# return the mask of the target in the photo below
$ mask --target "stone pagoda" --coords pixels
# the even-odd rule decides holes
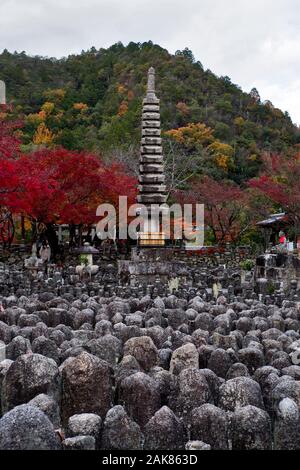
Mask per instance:
[[[139,233],[139,246],[163,246],[165,243],[165,237],[160,228],[158,209],[159,206],[166,203],[167,197],[166,191],[161,133],[160,114],[160,100],[156,97],[155,90],[155,71],[152,66],[148,72],[148,79],[146,96],[143,101],[142,122],[142,134],[139,173],[139,181],[137,202],[147,208],[147,214],[140,213],[144,216],[144,227],[143,231]]]
[[[144,224],[143,230],[138,235],[138,245],[131,250],[131,260],[118,260],[118,273],[122,282],[135,286],[140,285],[150,286],[159,283],[168,284],[171,292],[173,287],[185,282],[188,276],[188,269],[184,262],[173,259],[173,250],[165,246],[165,235],[161,228],[161,221],[158,215],[167,214],[168,209],[166,204],[167,196],[165,181],[160,121],[160,102],[155,93],[155,70],[151,67],[148,72],[148,80],[146,96],[143,101],[141,151],[139,169],[139,182],[137,202],[140,207],[140,214],[143,218]],[[147,214],[143,212],[142,207],[147,207]]]
[[[0,105],[5,105],[6,103],[6,91],[5,82],[1,80],[0,81]]]

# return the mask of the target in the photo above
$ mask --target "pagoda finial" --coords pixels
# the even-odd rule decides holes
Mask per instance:
[[[148,75],[147,92],[147,96],[150,97],[155,97],[155,69],[152,67],[150,67],[148,71]]]

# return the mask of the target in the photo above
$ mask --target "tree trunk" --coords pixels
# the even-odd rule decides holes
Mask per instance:
[[[51,258],[55,258],[55,256],[59,253],[59,249],[58,238],[53,224],[49,223],[50,224],[46,224],[46,228],[45,235],[47,239],[51,249]]]
[[[70,248],[71,248],[75,247],[76,243],[76,229],[75,224],[70,224],[69,227],[69,244]]]
[[[31,241],[32,243],[36,242],[37,238],[37,222],[34,220],[32,220],[31,225]]]
[[[82,246],[83,244],[82,240],[83,224],[79,224],[78,227],[78,246]]]

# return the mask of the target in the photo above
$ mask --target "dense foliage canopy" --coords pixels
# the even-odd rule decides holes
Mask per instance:
[[[145,93],[148,67],[155,66],[157,78],[157,94],[161,100],[161,114],[168,192],[171,198],[189,202],[200,202],[206,205],[206,223],[212,235],[212,242],[238,241],[255,226],[255,221],[272,210],[285,210],[292,213],[295,225],[299,226],[298,189],[300,132],[288,115],[267,102],[262,102],[256,88],[246,94],[227,77],[218,77],[195,60],[191,51],[187,49],[172,54],[150,41],[145,43],[116,44],[107,49],[92,49],[62,59],[31,57],[24,53],[11,53],[5,50],[0,55],[0,78],[6,82],[9,106],[0,108],[0,207],[6,207],[15,213],[22,213],[34,221],[50,223],[88,224],[94,220],[95,209],[100,202],[116,202],[119,194],[126,195],[133,201],[135,196],[139,148],[142,99]]]
[[[207,167],[212,177],[220,178],[227,177],[239,183],[257,175],[261,165],[261,154],[266,151],[279,153],[300,142],[299,129],[294,126],[288,114],[277,109],[269,102],[262,103],[257,90],[245,93],[227,77],[218,77],[195,61],[191,51],[185,49],[172,55],[166,50],[151,42],[141,43],[129,43],[126,47],[120,42],[107,49],[91,49],[80,54],[58,60],[53,58],[31,57],[23,53],[10,53],[5,50],[0,56],[0,77],[7,83],[8,99],[13,104],[16,115],[24,119],[25,126],[22,132],[22,140],[26,149],[41,145],[51,146],[60,145],[70,150],[98,151],[108,159],[120,151],[131,154],[139,145],[141,101],[145,91],[148,66],[155,66],[157,75],[157,93],[161,100],[161,114],[163,131],[182,129],[205,131],[210,139],[206,142],[196,141],[194,147],[188,144],[187,154],[199,152],[199,172],[204,174]]]

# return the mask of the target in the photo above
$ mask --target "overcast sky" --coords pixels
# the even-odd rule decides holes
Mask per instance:
[[[107,47],[121,40],[125,44],[131,41],[140,42],[151,40],[172,52],[187,47],[193,51],[195,58],[218,75],[229,75],[233,81],[247,91],[254,87],[258,89],[262,98],[271,100],[275,106],[289,112],[294,122],[300,124],[300,0],[40,0],[0,0],[0,51],[6,48],[10,51],[25,51],[30,54],[60,57],[95,46],[96,48]]]

